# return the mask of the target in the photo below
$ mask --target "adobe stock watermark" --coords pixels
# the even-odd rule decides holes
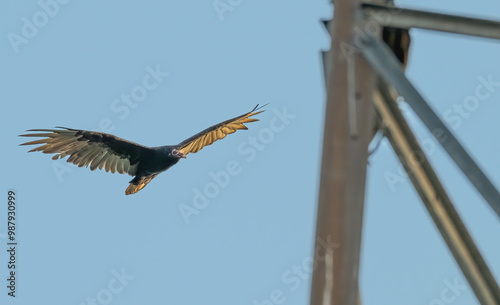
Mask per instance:
[[[99,304],[104,305],[110,304],[113,300],[114,296],[123,292],[124,288],[128,286],[130,281],[134,280],[135,276],[126,273],[125,268],[122,268],[120,273],[114,269],[110,272],[113,276],[108,282],[106,287],[102,289],[97,292],[95,297],[87,297],[85,301],[80,303],[80,305],[95,305]]]
[[[213,0],[212,5],[220,20],[220,21],[224,21],[225,19],[225,15],[226,13],[234,11],[234,9],[238,7],[242,4],[243,0]]]
[[[497,91],[500,86],[500,81],[495,81],[492,74],[488,74],[490,75],[477,77],[478,84],[476,86],[472,94],[465,97],[461,102],[453,104],[453,106],[442,112],[443,119],[450,126],[452,130],[458,130],[462,125],[464,121],[472,117],[472,114],[477,111],[482,104],[481,102],[488,100]],[[396,191],[396,185],[400,183],[406,183],[409,178],[403,166],[399,164],[396,170],[388,171],[387,169],[384,173],[384,178],[392,193]],[[424,138],[418,142],[427,156],[432,155],[435,151],[437,146],[435,137],[440,143],[446,140],[445,138],[444,131],[440,129],[436,129],[431,132],[434,134],[435,138]],[[421,162],[423,157],[414,152],[414,159],[417,162]]]
[[[471,114],[476,111],[477,111],[480,105],[480,101],[484,101],[489,99],[494,92],[500,87],[500,81],[494,81],[491,73],[487,76],[481,76],[477,77],[478,83],[475,88],[473,94],[470,95],[464,98],[462,102],[454,104],[452,108],[445,110],[442,115],[443,115],[445,121],[451,125],[452,129],[456,130],[462,125],[463,121],[471,117]]]
[[[440,292],[439,297],[432,299],[429,303],[429,305],[444,305],[453,303],[463,292],[467,291],[468,286],[464,285],[465,284],[460,283],[457,277],[455,277],[452,282],[446,278],[443,282],[445,286]]]
[[[229,160],[223,168],[216,172],[212,171],[208,173],[208,180],[203,186],[192,188],[193,196],[190,203],[182,203],[177,206],[186,224],[191,224],[191,218],[200,214],[202,210],[206,209],[222,190],[226,189],[232,180],[237,176],[243,172],[243,166],[236,160]],[[242,156],[247,163],[253,162],[260,152],[264,150],[274,139],[276,135],[282,132],[297,115],[288,112],[285,106],[281,110],[276,108],[272,109],[273,116],[269,121],[266,127],[261,128],[256,135],[251,135],[237,146],[237,153]]]
[[[326,241],[318,237],[313,256],[306,257],[299,263],[293,265],[282,273],[281,278],[281,286],[270,291],[269,296],[259,300],[254,300],[252,304],[255,305],[275,305],[284,304],[287,300],[287,292],[289,293],[297,291],[301,287],[309,285],[310,281],[309,279],[312,275],[313,271],[317,268],[317,264],[314,262],[324,262],[328,264],[333,263],[334,250],[340,247],[340,244],[332,242],[329,235],[326,240]]]
[[[61,7],[69,3],[71,0],[41,0],[37,2],[40,9],[29,18],[24,15],[21,19],[22,24],[19,33],[12,32],[8,32],[7,37],[13,50],[17,55],[20,51],[20,46],[23,44],[28,44],[30,40],[37,36],[38,32],[48,24],[50,20],[54,18],[59,14]]]
[[[146,73],[138,84],[126,93],[123,93],[117,98],[112,101],[110,107],[111,112],[115,114],[118,117],[114,119],[107,117],[100,120],[98,128],[92,130],[100,132],[109,133],[114,131],[116,127],[115,122],[117,119],[122,121],[128,118],[132,110],[137,108],[140,104],[145,101],[149,93],[157,88],[161,84],[162,84],[169,73],[162,71],[158,64],[154,68],[150,66],[145,66]],[[65,174],[72,172],[74,167],[64,161],[66,160],[59,159],[51,162],[51,167],[59,182],[63,182]]]

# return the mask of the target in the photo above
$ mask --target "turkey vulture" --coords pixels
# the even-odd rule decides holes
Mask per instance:
[[[97,168],[122,174],[126,173],[134,177],[125,192],[126,195],[134,194],[142,189],[155,177],[175,164],[189,153],[196,153],[204,147],[210,145],[216,141],[224,138],[229,134],[241,129],[248,129],[244,124],[259,120],[251,117],[264,111],[257,105],[252,111],[212,126],[189,138],[176,145],[170,145],[155,147],[146,147],[105,133],[61,127],[54,127],[60,129],[31,129],[26,132],[40,132],[20,135],[26,137],[44,137],[42,139],[24,143],[19,145],[29,145],[44,144],[29,151],[29,152],[38,151],[57,154],[51,158],[55,160],[69,156],[66,161],[82,167],[89,167],[92,171]]]

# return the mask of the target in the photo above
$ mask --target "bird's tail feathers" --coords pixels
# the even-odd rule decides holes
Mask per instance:
[[[130,181],[130,185],[127,188],[125,192],[126,195],[134,194],[139,191],[143,189],[151,180],[157,176],[157,174],[151,174],[153,175],[143,176],[139,176],[133,177],[135,178]]]

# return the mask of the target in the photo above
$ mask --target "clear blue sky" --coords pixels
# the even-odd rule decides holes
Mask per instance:
[[[2,143],[4,163],[0,181],[5,195],[0,214],[0,304],[91,304],[94,297],[96,304],[268,304],[271,295],[284,304],[304,305],[309,302],[310,274],[303,269],[311,256],[314,236],[325,93],[319,51],[329,48],[329,39],[319,20],[331,16],[332,9],[328,1],[276,1],[222,0],[231,9],[218,14],[211,1],[136,1],[75,1],[42,7],[38,2],[0,1],[0,80],[2,84]],[[370,159],[360,278],[363,304],[478,304],[474,296],[427,213],[407,177],[390,186],[385,177],[399,174],[398,161],[386,141]],[[500,83],[500,42],[425,31],[412,31],[412,47],[407,74],[443,117],[496,184],[500,186],[499,87],[465,113],[455,111],[473,96],[482,76]],[[152,181],[143,191],[129,197],[123,194],[131,177],[79,168],[38,153],[27,154],[17,135],[27,129],[63,126],[81,129],[105,129],[120,137],[149,146],[175,144],[209,126],[252,109],[258,103],[271,103],[256,123],[189,157]],[[431,159],[464,220],[496,278],[500,279],[499,220],[439,147],[433,147],[430,136],[409,109],[407,115],[421,141],[427,141]],[[7,297],[6,192],[12,187],[18,193],[17,299]],[[425,1],[402,1],[403,6],[496,19],[500,19],[500,4],[496,1]],[[228,185],[216,186],[213,175],[229,175],[227,167],[233,167]],[[179,208],[195,205],[200,209],[186,219]],[[121,95],[133,95],[141,102],[126,102]],[[148,91],[142,82],[146,75],[151,75]],[[198,191],[206,195],[206,200],[194,197]],[[257,137],[258,144],[251,145],[251,137]],[[38,23],[32,28],[26,21]]]

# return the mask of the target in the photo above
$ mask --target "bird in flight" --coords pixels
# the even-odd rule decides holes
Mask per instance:
[[[122,139],[110,134],[92,131],[74,129],[63,127],[54,127],[60,129],[31,129],[26,132],[38,132],[19,135],[25,137],[44,137],[42,139],[24,143],[19,145],[33,145],[44,144],[29,151],[41,151],[44,153],[57,154],[51,158],[55,160],[69,156],[66,161],[82,167],[89,167],[93,171],[98,168],[114,173],[127,174],[134,177],[125,191],[126,195],[134,194],[142,189],[154,178],[174,165],[182,158],[186,158],[187,154],[194,153],[240,129],[248,129],[244,124],[259,120],[251,117],[264,111],[259,109],[265,107],[257,105],[252,111],[212,126],[187,139],[176,145],[170,145],[155,147],[148,147]]]

